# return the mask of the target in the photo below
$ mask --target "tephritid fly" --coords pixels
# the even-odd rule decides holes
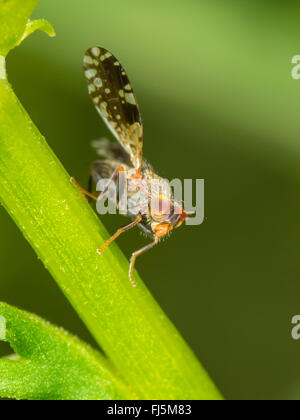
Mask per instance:
[[[129,186],[126,192],[129,201],[134,195],[135,199],[134,211],[128,209],[127,216],[133,219],[130,224],[118,230],[97,252],[101,254],[119,235],[138,225],[148,235],[153,238],[153,242],[132,254],[130,263],[129,276],[132,284],[136,286],[133,276],[134,265],[137,257],[154,247],[159,241],[184,222],[188,216],[180,203],[175,201],[173,193],[166,195],[167,181],[157,175],[150,164],[143,159],[143,126],[135,94],[124,69],[116,58],[108,51],[101,47],[93,47],[86,52],[83,61],[85,76],[88,83],[88,92],[97,110],[120,144],[101,139],[97,145],[98,152],[103,156],[102,160],[95,161],[92,165],[91,178],[97,182],[102,179],[107,179],[114,183],[121,173],[125,175]],[[82,188],[73,180],[83,193],[96,200],[103,198],[105,190],[98,197]],[[115,203],[119,204],[122,199],[120,190]],[[159,189],[152,188],[153,184],[160,185]],[[140,199],[136,200],[137,192]]]

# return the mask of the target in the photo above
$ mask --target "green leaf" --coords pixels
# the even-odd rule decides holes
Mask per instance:
[[[28,36],[36,31],[41,31],[45,33],[51,37],[53,37],[56,35],[53,27],[50,22],[44,19],[39,19],[32,21],[28,21],[26,25],[25,30],[20,41],[20,43],[24,41]]]
[[[5,337],[19,357],[14,357],[0,360],[0,396],[6,398],[55,400],[78,399],[131,399],[136,397],[117,376],[105,358],[75,337],[60,329],[33,315],[0,302],[0,337]]]
[[[6,57],[9,51],[18,45],[31,33],[37,30],[42,30],[51,36],[55,35],[54,31],[49,22],[41,20],[30,22],[29,19],[39,0],[0,0],[0,56]]]

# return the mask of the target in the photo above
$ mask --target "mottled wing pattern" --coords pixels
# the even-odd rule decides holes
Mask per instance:
[[[88,91],[99,113],[114,135],[129,155],[133,166],[137,169],[141,168],[142,164],[143,128],[136,98],[126,73],[124,69],[116,58],[108,51],[101,47],[93,47],[86,52],[83,62],[84,64],[85,76],[88,82]]]

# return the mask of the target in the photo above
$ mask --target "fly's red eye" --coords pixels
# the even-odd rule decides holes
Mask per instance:
[[[171,200],[167,196],[160,194],[161,195],[154,196],[151,201],[151,215],[153,219],[158,221],[164,219],[171,214],[172,204],[171,205]]]

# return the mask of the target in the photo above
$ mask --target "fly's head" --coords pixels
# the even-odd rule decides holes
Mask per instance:
[[[181,226],[184,221],[188,218],[187,214],[180,204],[178,203],[172,198],[167,195],[163,194],[158,194],[153,196],[151,200],[150,211],[150,223],[152,231],[155,237],[159,239],[167,235],[177,228]]]

